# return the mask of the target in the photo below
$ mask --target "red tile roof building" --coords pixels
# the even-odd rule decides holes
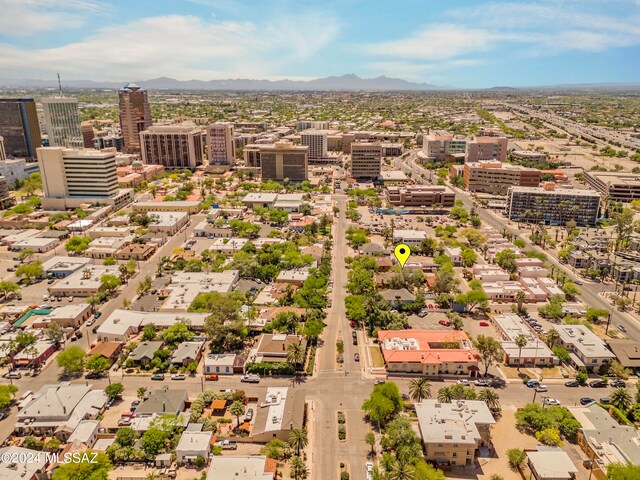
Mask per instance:
[[[445,375],[466,375],[475,374],[478,370],[479,355],[472,342],[463,331],[447,330],[432,330],[413,329],[409,330],[400,330],[378,331],[378,337],[382,353],[388,372],[399,373],[419,373],[430,376]]]

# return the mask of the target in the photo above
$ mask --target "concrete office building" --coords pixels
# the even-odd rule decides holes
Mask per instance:
[[[83,142],[84,148],[90,148],[88,149],[94,148],[93,140],[95,135],[93,126],[89,123],[82,123],[81,126],[81,131]]]
[[[455,200],[455,194],[448,186],[437,186],[411,185],[409,186],[390,186],[386,188],[386,197],[388,202],[392,205],[397,206],[401,205],[407,207],[427,207],[440,206],[448,208],[454,206]]]
[[[301,133],[301,144],[308,147],[308,160],[312,161],[315,160],[321,160],[327,157],[328,148],[327,143],[327,132],[320,130],[306,130]]]
[[[506,137],[500,137],[486,136],[484,137],[474,137],[467,141],[466,158],[466,162],[477,162],[481,160],[497,160],[503,163],[506,159],[508,142]]]
[[[355,179],[362,178],[369,178],[374,179],[380,176],[382,159],[382,148],[379,143],[361,142],[351,144],[351,177]]]
[[[640,198],[640,175],[631,173],[609,172],[588,172],[584,171],[585,182],[604,196],[608,196],[610,201],[627,203]]]
[[[467,140],[461,136],[456,136],[449,134],[434,133],[426,135],[423,140],[423,152],[430,161],[444,161],[449,155],[463,154],[466,152],[467,144]]]
[[[298,121],[297,126],[297,131],[302,131],[311,129],[316,130],[329,130],[329,121]]]
[[[511,160],[515,162],[536,163],[544,163],[548,161],[548,157],[546,153],[542,152],[523,150],[515,150],[510,153]]]
[[[295,146],[291,142],[281,141],[271,145],[259,145],[260,154],[261,174],[261,180],[283,180],[286,178],[293,181],[302,181],[308,179],[308,146]]]
[[[61,147],[40,147],[37,152],[40,171],[42,178],[44,195],[42,205],[44,209],[61,210],[80,207],[82,204],[107,205],[113,206],[115,210],[119,209],[133,201],[133,190],[127,189],[119,190],[114,153],[91,150],[82,150],[68,149]]]
[[[547,187],[510,187],[508,191],[506,211],[509,219],[513,221],[532,223],[538,223],[542,222],[552,225],[565,225],[570,220],[575,220],[578,225],[583,226],[595,225],[598,216],[601,197],[599,193],[589,190],[554,190],[552,185]]]
[[[208,151],[208,157],[209,165],[232,165],[235,159],[234,136],[234,127],[232,123],[216,123],[206,128],[206,132]]]
[[[8,186],[7,181],[4,176],[0,176],[0,208],[5,209],[9,208],[16,204],[16,200],[15,197],[11,196],[9,190]]]
[[[55,97],[53,98],[45,98],[41,101],[43,109],[44,119],[49,142],[49,146],[58,146],[76,148],[82,148],[85,146],[81,129],[79,112],[78,107],[78,101],[74,98]]]
[[[243,151],[245,167],[255,168],[259,168],[261,166],[260,157],[260,145],[254,144],[249,144],[244,147]]]
[[[508,188],[512,186],[539,187],[541,175],[539,170],[516,165],[508,164],[495,161],[479,161],[481,162],[465,163],[463,170],[463,176],[466,189],[471,192],[478,192],[499,195],[506,195]]]
[[[25,158],[29,161],[33,161],[36,157],[36,149],[42,145],[40,127],[35,103],[32,98],[17,98],[15,99],[0,99],[0,134],[4,139],[4,144],[7,157]]]
[[[134,83],[129,83],[119,90],[119,105],[120,125],[124,142],[124,153],[136,154],[140,153],[140,133],[153,125],[150,106],[148,99],[147,92],[138,85]]]
[[[168,169],[176,169],[187,168],[193,170],[203,163],[203,143],[200,128],[185,126],[154,126],[140,133],[141,154],[143,163],[161,165]]]

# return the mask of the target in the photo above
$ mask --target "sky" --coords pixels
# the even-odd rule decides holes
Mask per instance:
[[[640,81],[640,0],[542,0],[518,1],[443,0],[17,0],[0,0],[0,79],[54,79],[57,72],[68,80],[139,81],[165,76],[181,80],[246,78],[255,79],[307,79],[352,73],[368,78],[383,75],[443,86],[466,88],[483,88],[495,86],[532,86],[576,83]]]

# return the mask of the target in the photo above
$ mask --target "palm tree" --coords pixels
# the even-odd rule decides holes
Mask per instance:
[[[519,334],[515,337],[514,341],[516,345],[519,349],[518,362],[517,370],[520,371],[521,357],[521,350],[527,345],[528,339],[527,341],[527,336],[522,333],[520,334]]]
[[[231,404],[230,409],[230,413],[235,416],[236,416],[237,420],[237,427],[239,427],[240,426],[239,417],[245,413],[245,406],[243,402],[239,400],[236,400]]]
[[[159,475],[157,474],[155,470],[146,475],[145,480],[157,480],[159,479]]]
[[[547,333],[546,336],[546,342],[549,348],[553,348],[553,347],[560,337],[559,332],[554,328],[550,328]]]
[[[524,291],[520,290],[519,290],[516,295],[517,304],[518,312],[521,312],[523,308],[523,303],[526,298]]]
[[[452,403],[450,402],[454,399],[453,391],[452,393],[451,387],[444,387],[440,389],[439,389],[437,394],[437,398],[438,402],[443,403]]]
[[[376,440],[375,433],[371,431],[370,431],[366,433],[365,438],[365,443],[370,446],[371,450],[371,452],[370,450],[371,455],[375,454],[375,448]]]
[[[496,411],[500,409],[499,397],[498,393],[490,389],[486,388],[481,390],[478,396],[478,399],[485,402],[490,409]]]
[[[298,365],[304,363],[305,357],[305,350],[301,344],[302,343],[292,343],[287,348],[287,361],[293,364]]]
[[[613,390],[610,396],[610,404],[619,409],[623,411],[627,410],[632,406],[633,400],[631,395],[626,388],[617,388]]]
[[[408,463],[400,461],[396,461],[393,465],[389,474],[389,480],[414,480],[415,476],[415,471],[413,467]]]
[[[291,459],[291,472],[295,480],[307,478],[308,474],[308,470],[305,465],[304,461],[298,456],[296,456]]]
[[[290,432],[288,442],[291,447],[296,449],[298,455],[300,454],[300,450],[305,448],[308,444],[308,440],[307,433],[305,429],[295,429]]]
[[[412,400],[418,403],[422,400],[431,397],[431,384],[426,377],[421,377],[412,380],[409,385],[409,390],[410,396]]]

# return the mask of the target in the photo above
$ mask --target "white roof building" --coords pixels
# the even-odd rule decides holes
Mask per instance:
[[[199,456],[206,460],[208,457],[212,433],[211,431],[184,431],[181,436],[175,450],[176,456],[176,460],[179,464],[188,463],[193,463],[196,459]]]
[[[126,341],[130,335],[137,333],[146,325],[153,324],[159,328],[166,328],[176,323],[181,320],[187,321],[194,330],[203,330],[205,320],[208,315],[207,313],[173,312],[145,312],[120,309],[115,309],[104,321],[97,330],[98,340],[107,341]]]
[[[419,245],[423,239],[427,239],[427,235],[425,231],[417,230],[400,229],[396,229],[393,233],[393,243],[404,243],[410,246],[413,245]]]
[[[207,476],[207,480],[274,480],[275,476],[275,472],[268,471],[268,459],[264,456],[219,456],[212,456]]]

